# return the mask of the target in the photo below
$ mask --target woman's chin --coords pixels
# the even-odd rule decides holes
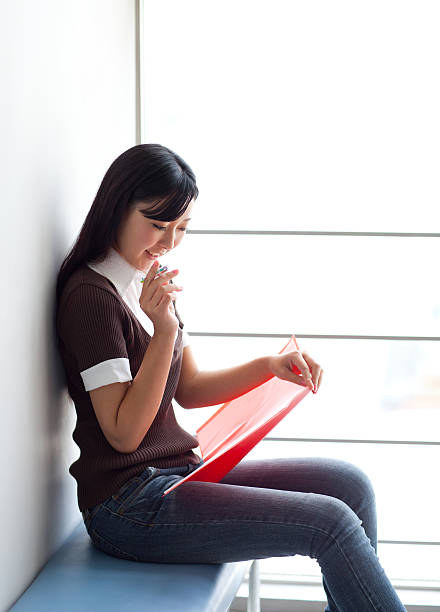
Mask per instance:
[[[146,260],[144,256],[139,262],[139,259],[135,266],[137,270],[138,270],[144,273],[147,273],[150,269],[153,262],[151,260],[147,261]]]

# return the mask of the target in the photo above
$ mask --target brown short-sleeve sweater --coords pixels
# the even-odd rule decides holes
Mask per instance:
[[[182,323],[179,316],[179,328],[176,338],[173,356],[163,398],[155,418],[137,450],[131,453],[120,453],[113,448],[104,436],[94,411],[89,392],[85,388],[81,373],[94,366],[101,367],[105,361],[105,371],[110,372],[112,367],[118,368],[115,380],[130,380],[136,376],[151,338],[119,294],[111,281],[87,266],[82,266],[71,275],[64,288],[60,301],[57,316],[58,345],[66,376],[67,388],[76,408],[77,422],[72,437],[80,449],[80,456],[68,469],[77,482],[77,496],[80,511],[97,505],[119,490],[123,484],[149,467],[171,467],[200,462],[200,457],[191,450],[199,446],[197,438],[181,428],[176,419],[172,402],[179,380],[182,358]],[[108,384],[107,380],[102,380],[102,384]]]

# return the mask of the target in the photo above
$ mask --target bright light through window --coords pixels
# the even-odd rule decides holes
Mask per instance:
[[[440,212],[440,79],[440,4],[436,1],[274,1],[225,0],[219,4],[199,0],[144,2],[143,100],[144,130],[141,141],[161,143],[185,158],[196,174],[200,195],[193,210],[191,230],[290,231],[298,234],[188,234],[179,249],[167,255],[167,262],[178,264],[183,291],[176,302],[188,332],[245,334],[249,337],[190,336],[200,370],[228,367],[270,352],[277,354],[285,342],[274,334],[304,334],[298,341],[323,365],[325,376],[320,393],[297,407],[271,434],[281,437],[335,439],[324,443],[261,442],[252,453],[253,458],[303,453],[340,457],[361,466],[371,477],[377,491],[379,540],[388,541],[378,548],[391,579],[440,581],[439,564],[433,564],[440,540],[437,476],[440,454],[440,293],[438,287]],[[193,432],[217,407],[185,411],[175,404],[179,422]],[[267,560],[267,572],[286,573],[286,559]],[[401,542],[418,542],[401,564]],[[419,233],[423,236],[396,236],[391,233]],[[374,443],[375,439],[392,441],[388,446]],[[275,335],[263,340],[257,334]],[[394,442],[418,442],[404,446]]]

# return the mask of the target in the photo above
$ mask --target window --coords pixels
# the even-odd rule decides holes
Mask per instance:
[[[179,153],[194,168],[200,192],[187,238],[167,261],[179,263],[179,281],[185,288],[176,302],[202,369],[224,368],[269,353],[278,353],[292,333],[326,371],[318,395],[310,394],[249,454],[248,458],[304,455],[338,457],[360,466],[372,479],[377,495],[379,558],[393,584],[415,584],[440,589],[440,542],[438,468],[440,456],[440,294],[437,275],[440,246],[439,121],[440,5],[434,1],[309,2],[229,0],[214,4],[200,0],[144,2],[142,71],[144,128],[140,141],[162,143]],[[298,556],[261,561],[262,575],[308,575],[321,579],[317,562]],[[193,432],[219,406],[184,412],[175,406],[180,423]]]

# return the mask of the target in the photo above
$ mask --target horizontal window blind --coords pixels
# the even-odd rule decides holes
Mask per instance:
[[[291,333],[325,370],[319,394],[307,397],[247,457],[318,455],[342,458],[362,467],[374,482],[378,506],[379,556],[391,580],[440,581],[438,558],[440,535],[435,510],[439,505],[436,471],[440,457],[440,295],[437,278],[440,226],[438,167],[440,160],[440,91],[436,77],[440,60],[440,5],[436,2],[373,0],[366,4],[338,0],[310,2],[228,0],[216,5],[199,0],[143,2],[142,89],[143,142],[159,142],[180,154],[195,171],[200,192],[186,239],[166,260],[180,269],[178,280],[184,287],[177,304],[200,369],[226,368],[265,354],[278,353]],[[178,420],[192,432],[219,406],[186,411],[176,405]],[[294,563],[314,561],[278,559],[262,561],[262,573],[302,572]]]

